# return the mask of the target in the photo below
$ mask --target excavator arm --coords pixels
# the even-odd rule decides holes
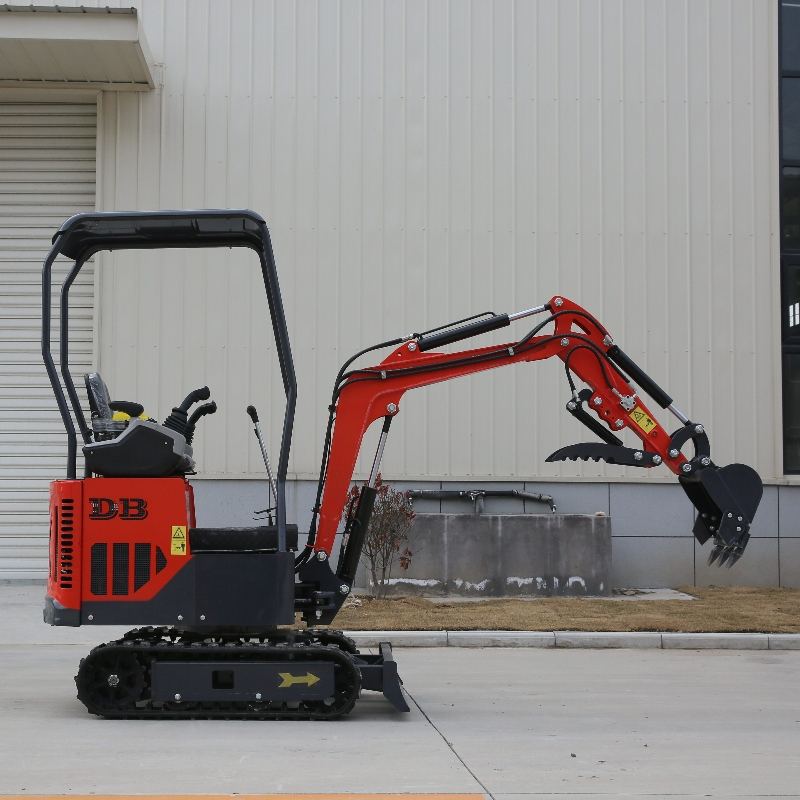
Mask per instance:
[[[749,538],[749,530],[763,491],[761,481],[754,469],[738,463],[718,468],[711,459],[709,440],[702,424],[692,421],[675,406],[671,397],[619,348],[603,325],[590,313],[564,296],[556,296],[544,305],[511,314],[483,314],[432,331],[386,342],[357,354],[342,367],[334,386],[317,496],[308,544],[296,561],[301,579],[309,573],[306,565],[324,562],[333,550],[365,431],[378,419],[384,420],[371,475],[360,493],[358,504],[349,514],[336,574],[340,593],[347,594],[354,578],[375,496],[375,482],[389,429],[405,391],[502,366],[557,357],[563,361],[571,395],[565,408],[600,439],[567,446],[551,454],[547,461],[586,459],[647,469],[663,465],[675,473],[698,514],[692,533],[702,543],[714,538],[710,561],[731,565],[741,557]],[[451,353],[435,352],[439,347],[509,325],[518,319],[541,314],[547,316],[519,341]],[[637,385],[657,404],[673,413],[681,425],[669,434],[637,392]],[[394,350],[377,366],[349,369],[355,360],[369,351],[393,346]],[[627,428],[642,442],[639,448],[626,447],[617,435]],[[573,375],[586,386],[579,391]]]

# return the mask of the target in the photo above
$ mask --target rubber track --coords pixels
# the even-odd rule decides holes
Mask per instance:
[[[107,719],[200,719],[317,720],[337,719],[349,713],[359,696],[361,679],[353,658],[358,652],[354,642],[338,631],[322,630],[272,632],[244,637],[233,635],[215,636],[212,642],[200,634],[167,628],[146,627],[129,631],[120,639],[96,646],[81,662],[76,680],[78,697],[90,713]],[[173,702],[156,704],[148,698],[150,685],[149,664],[155,658],[172,661],[216,660],[292,660],[299,664],[308,664],[322,660],[335,662],[341,667],[335,670],[336,682],[336,702],[329,706],[320,701],[305,701],[295,707],[273,701]],[[93,659],[114,654],[134,655],[146,677],[141,699],[134,707],[116,708],[103,707],[93,700],[87,674]]]

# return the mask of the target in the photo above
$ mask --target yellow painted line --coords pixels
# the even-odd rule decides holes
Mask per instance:
[[[100,794],[84,795],[69,794],[53,795],[10,795],[0,794],[3,800],[72,800],[388,800],[460,800],[485,800],[485,794],[410,793],[347,794],[313,793],[311,794],[277,794],[251,795],[247,794],[225,795],[193,794],[158,795],[104,795]]]

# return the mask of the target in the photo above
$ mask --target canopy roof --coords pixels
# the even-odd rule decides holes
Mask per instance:
[[[260,250],[267,235],[265,220],[258,214],[249,210],[183,210],[177,211],[109,212],[93,212],[77,214],[66,220],[52,238],[62,254],[74,259],[82,258],[102,250],[209,247],[231,247],[244,246]]]

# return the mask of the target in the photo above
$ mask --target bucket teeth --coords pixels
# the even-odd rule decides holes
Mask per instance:
[[[731,549],[728,547],[724,547],[722,552],[718,560],[718,565],[721,567],[725,565],[729,558],[731,554]]]
[[[732,554],[727,563],[727,566],[730,570],[738,561],[742,555],[742,550],[738,548],[735,548]]]
[[[724,550],[724,546],[720,544],[716,544],[713,548],[709,556],[708,561],[708,565],[711,566],[719,559],[722,554]]]
[[[716,542],[712,550],[708,559],[708,565],[711,566],[717,563],[719,567],[726,566],[730,569],[739,561],[743,554],[746,543],[748,537],[735,544],[727,545],[719,541]]]

